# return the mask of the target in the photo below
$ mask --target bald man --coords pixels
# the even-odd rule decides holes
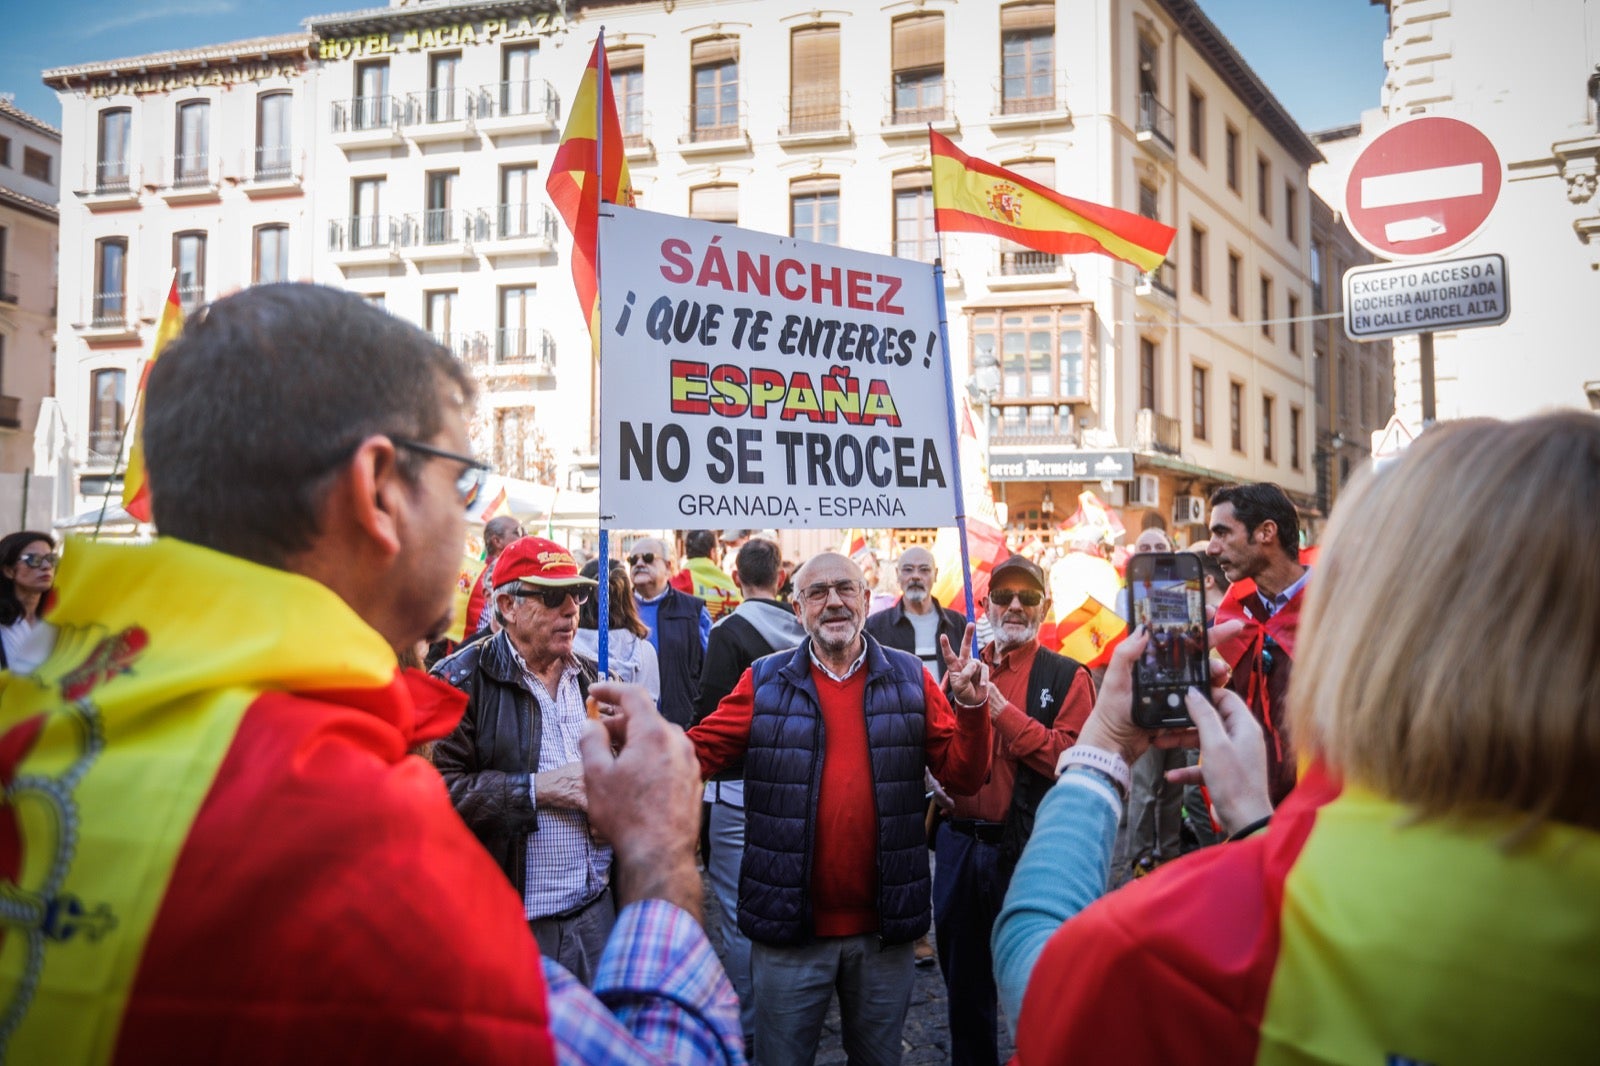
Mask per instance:
[[[897,565],[897,578],[902,591],[900,599],[891,608],[870,615],[866,623],[865,631],[884,646],[915,654],[938,682],[944,675],[944,661],[940,651],[940,637],[945,637],[953,644],[960,639],[967,622],[958,612],[941,606],[931,593],[938,574],[934,556],[924,547],[911,547],[902,554]]]

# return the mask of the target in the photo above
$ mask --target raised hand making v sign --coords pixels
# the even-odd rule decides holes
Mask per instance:
[[[989,697],[989,671],[987,665],[972,654],[976,626],[970,623],[965,628],[959,653],[953,648],[947,636],[940,634],[941,651],[946,667],[946,683],[955,702],[963,707],[974,707],[987,704]]]

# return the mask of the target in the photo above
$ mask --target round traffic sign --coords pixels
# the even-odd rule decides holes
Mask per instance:
[[[1402,259],[1445,254],[1464,244],[1482,227],[1495,205],[1503,183],[1503,165],[1492,143],[1478,128],[1457,119],[1429,115],[1389,127],[1363,148],[1352,165],[1345,189],[1345,216],[1351,231],[1362,244],[1379,256]]]

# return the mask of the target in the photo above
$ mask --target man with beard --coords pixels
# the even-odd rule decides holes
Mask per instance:
[[[955,611],[941,606],[930,593],[938,574],[934,558],[927,548],[911,547],[903,553],[897,565],[897,578],[903,594],[892,608],[869,615],[865,631],[886,647],[899,649],[916,655],[937,681],[943,678],[944,663],[940,648],[940,636],[947,638],[952,644],[960,638],[967,622]]]
[[[1076,739],[1095,702],[1094,686],[1086,667],[1038,645],[1038,631],[1051,606],[1044,573],[1034,562],[1015,554],[992,570],[987,612],[995,637],[980,653],[988,669],[987,709],[994,731],[989,776],[975,795],[954,798],[950,818],[938,826],[935,837],[937,875],[934,898],[935,941],[946,984],[952,1063],[956,1066],[994,1066],[999,1061],[996,1040],[997,996],[989,945],[992,928],[1004,900],[1011,873],[1030,835],[1036,809],[1054,781],[1056,760]]]
[[[740,872],[739,927],[751,939],[756,1041],[764,1066],[800,1066],[814,1061],[823,1020],[836,989],[840,1000],[844,1049],[852,1064],[898,1064],[914,972],[912,942],[929,928],[931,883],[924,827],[924,770],[931,767],[954,793],[972,793],[983,783],[990,747],[988,666],[969,656],[970,626],[958,651],[944,640],[948,685],[956,710],[915,656],[885,647],[863,631],[869,594],[861,569],[846,556],[828,552],[810,559],[796,577],[795,611],[809,635],[796,650],[758,659],[714,713],[689,731],[708,778],[742,755],[745,759],[746,848]]]
[[[1298,522],[1295,507],[1280,488],[1270,482],[1224,487],[1213,494],[1208,554],[1217,560],[1231,585],[1214,618],[1217,625],[1240,618],[1247,623],[1243,634],[1216,649],[1233,670],[1227,686],[1245,700],[1267,735],[1269,781],[1274,805],[1282,801],[1296,783],[1297,767],[1286,728],[1289,688],[1298,624],[1310,570],[1300,564]]]
[[[660,711],[670,721],[686,728],[693,718],[695,694],[712,623],[705,601],[671,587],[672,563],[665,542],[652,536],[636,541],[628,558],[640,618],[649,629],[649,640],[657,652],[661,686]]]

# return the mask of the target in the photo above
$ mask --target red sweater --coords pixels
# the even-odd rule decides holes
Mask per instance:
[[[864,666],[842,682],[833,680],[813,663],[811,673],[821,700],[823,754],[810,889],[816,936],[851,936],[877,930],[876,871],[877,820],[863,703],[867,675]],[[925,749],[929,768],[952,794],[970,794],[978,789],[987,773],[991,740],[990,723],[986,708],[953,710],[933,679],[924,671],[926,728]],[[746,670],[734,690],[688,735],[695,744],[703,775],[709,778],[746,753],[755,696],[751,671]]]

